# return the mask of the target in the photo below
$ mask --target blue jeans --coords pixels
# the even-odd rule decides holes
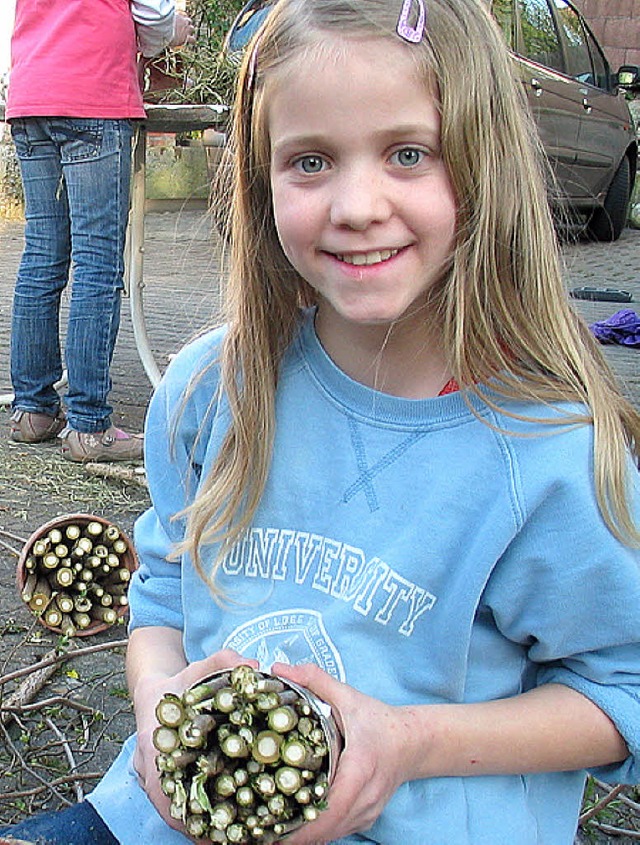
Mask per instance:
[[[28,818],[13,826],[0,828],[0,836],[10,836],[16,839],[22,839],[35,845],[118,845],[118,842],[106,826],[99,815],[86,800],[61,811],[40,814]]]
[[[11,129],[20,165],[25,198],[25,247],[18,273],[13,304],[11,348],[11,373],[15,409],[55,415],[61,403],[54,386],[63,373],[60,339],[60,302],[72,267],[72,279],[65,349],[68,389],[65,401],[69,427],[82,432],[96,432],[108,429],[112,410],[107,400],[111,389],[110,367],[119,326],[124,266],[124,247],[129,205],[132,121],[89,118],[28,117],[12,120]]]

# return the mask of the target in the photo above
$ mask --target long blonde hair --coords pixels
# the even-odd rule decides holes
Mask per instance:
[[[431,317],[441,324],[452,374],[461,387],[489,401],[479,386],[489,381],[499,396],[545,403],[564,401],[583,403],[585,414],[566,416],[566,424],[593,423],[595,439],[594,472],[600,511],[612,531],[626,543],[640,542],[628,500],[629,449],[639,456],[640,415],[622,395],[594,339],[570,307],[563,283],[557,241],[547,201],[547,173],[536,132],[500,32],[481,0],[427,0],[427,29],[421,44],[407,44],[429,89],[439,92],[442,151],[458,203],[457,236],[450,269],[434,294]],[[287,261],[280,245],[273,216],[269,174],[270,148],[267,125],[269,75],[285,70],[291,59],[316,48],[324,36],[398,38],[395,31],[402,0],[279,0],[245,57],[239,76],[230,146],[231,175],[230,256],[225,319],[228,326],[221,357],[221,388],[230,407],[231,423],[218,456],[195,501],[189,506],[185,546],[202,572],[200,548],[213,540],[221,544],[217,563],[249,527],[263,492],[270,465],[275,423],[275,397],[280,363],[299,323],[302,307],[315,303],[314,292]]]

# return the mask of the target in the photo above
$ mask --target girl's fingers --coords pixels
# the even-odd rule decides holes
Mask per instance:
[[[224,649],[202,660],[191,663],[180,673],[181,680],[188,686],[200,681],[208,674],[222,670],[229,669],[242,664],[250,665],[254,668],[258,668],[258,662],[254,660],[243,657],[236,652],[230,649]]]
[[[315,664],[310,663],[293,666],[281,663],[274,663],[271,669],[272,673],[300,685],[332,706],[332,714],[340,731],[344,736],[344,727],[340,712],[340,708],[348,689],[345,685],[333,678]]]
[[[309,663],[292,666],[281,663],[274,663],[271,669],[272,673],[306,688],[323,699],[328,699],[335,696],[343,685],[337,681],[313,663]]]

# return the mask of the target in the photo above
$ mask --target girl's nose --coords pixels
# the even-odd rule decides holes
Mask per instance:
[[[384,180],[367,168],[358,168],[344,173],[334,182],[331,203],[330,220],[333,225],[362,231],[372,224],[385,221],[391,214],[391,203],[384,186]]]

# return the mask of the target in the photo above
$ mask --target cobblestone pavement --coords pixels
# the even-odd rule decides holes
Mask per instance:
[[[220,277],[219,265],[216,259],[217,242],[208,213],[204,210],[189,210],[147,213],[145,221],[144,296],[145,321],[152,351],[161,371],[172,354],[201,328],[213,322],[218,312]],[[639,310],[640,292],[640,230],[626,229],[618,242],[611,244],[576,243],[563,247],[567,286],[600,286],[622,288],[633,293],[633,301],[627,305],[609,302],[575,301],[576,308],[588,322],[606,318],[625,306]],[[140,428],[151,391],[151,384],[139,357],[127,299],[124,303],[122,325],[112,369],[114,387],[112,395],[115,422],[133,428]],[[8,348],[12,289],[23,245],[23,223],[0,220],[0,392],[9,392]],[[632,401],[640,408],[640,350],[613,345],[605,347],[606,354]]]
[[[158,366],[163,370],[171,356],[200,329],[214,321],[218,303],[219,273],[215,256],[217,243],[206,211],[148,213],[145,221],[144,294],[145,323],[151,348]],[[138,353],[130,309],[130,300],[123,300],[121,328],[112,367],[114,422],[130,429],[140,429],[152,387]],[[4,399],[10,391],[9,364],[9,345],[12,290],[22,251],[24,226],[21,222],[0,220],[0,392]],[[67,304],[63,304],[63,325]]]
[[[633,297],[631,303],[597,302],[573,300],[577,311],[589,323],[607,318],[622,308],[629,308],[640,314],[640,229],[626,228],[618,242],[610,244],[580,243],[564,246],[563,253],[566,267],[565,276],[568,287],[587,286],[618,288],[629,291]],[[603,347],[609,362],[619,379],[625,392],[637,408],[640,408],[640,348],[633,348],[616,345],[608,345]]]

